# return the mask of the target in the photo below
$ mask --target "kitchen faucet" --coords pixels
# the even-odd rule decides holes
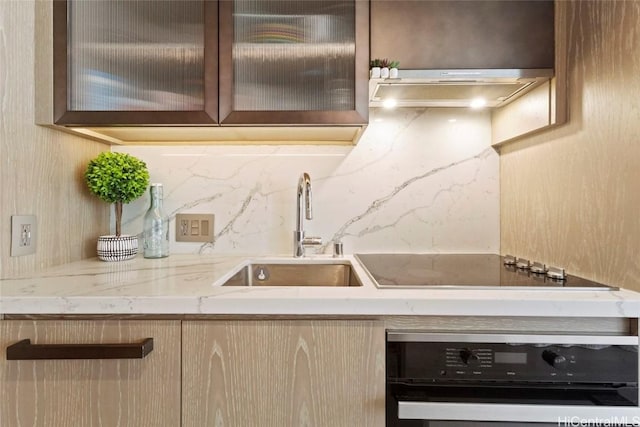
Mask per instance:
[[[311,180],[309,174],[305,172],[299,178],[297,189],[297,209],[296,228],[294,232],[294,257],[303,257],[305,254],[305,246],[318,246],[322,244],[322,239],[319,237],[305,237],[305,233],[303,223],[303,215],[309,220],[313,219],[312,210],[312,195]],[[304,208],[303,205],[303,196],[304,198]]]

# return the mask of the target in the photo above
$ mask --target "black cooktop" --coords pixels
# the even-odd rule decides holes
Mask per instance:
[[[436,288],[475,289],[479,288],[518,289],[527,288],[585,290],[619,290],[613,287],[568,274],[564,280],[550,278],[544,274],[537,274],[527,270],[504,264],[504,257],[493,254],[357,254],[356,257],[375,281],[379,288]]]

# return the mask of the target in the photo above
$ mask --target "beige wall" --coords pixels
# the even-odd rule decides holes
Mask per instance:
[[[640,1],[560,1],[559,6],[567,9],[569,94],[569,123],[557,129],[510,145],[501,149],[501,251],[566,267],[569,272],[640,291]]]
[[[87,161],[103,150],[109,150],[107,146],[34,125],[34,2],[30,0],[1,0],[0,5],[0,235],[0,279],[28,273],[49,266],[63,263],[95,255],[95,238],[109,230],[108,206],[91,196],[82,182],[82,173]],[[34,214],[38,216],[39,238],[36,254],[19,257],[10,257],[10,216],[14,214]]]

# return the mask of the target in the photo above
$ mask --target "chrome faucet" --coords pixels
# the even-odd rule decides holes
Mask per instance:
[[[309,220],[313,219],[312,210],[312,195],[311,180],[309,174],[305,172],[299,178],[297,189],[297,209],[296,228],[294,232],[294,257],[303,257],[305,254],[305,246],[318,246],[322,244],[322,239],[319,237],[305,237],[305,233],[303,223],[303,215]],[[302,200],[304,196],[304,207]]]

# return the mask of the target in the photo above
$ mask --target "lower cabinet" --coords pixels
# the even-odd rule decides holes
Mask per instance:
[[[308,427],[384,427],[384,328],[382,322],[365,320],[63,320],[2,320],[0,326],[0,427]],[[149,338],[153,338],[153,348],[144,358],[139,357],[149,350]]]
[[[180,343],[181,321],[145,321],[90,320],[49,321],[4,320],[0,322],[0,427],[180,427],[181,397]],[[54,357],[59,350],[41,344],[119,344],[140,343],[147,338],[153,338],[153,349],[145,358],[117,359],[38,360],[7,360],[6,348],[22,340],[28,339],[36,346],[25,351],[35,357]],[[92,356],[107,356],[114,346],[103,355],[104,346],[88,349]],[[71,351],[77,354],[88,351],[86,347],[78,349],[72,346]]]
[[[384,330],[382,324],[376,321],[334,320],[304,320],[210,321],[183,321],[183,427],[223,426],[232,427],[384,427]]]

